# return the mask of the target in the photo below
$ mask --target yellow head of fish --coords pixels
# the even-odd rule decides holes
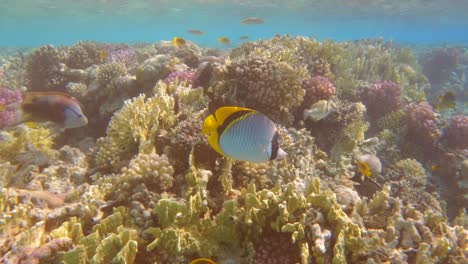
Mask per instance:
[[[230,39],[226,37],[222,36],[218,38],[218,42],[222,44],[226,45],[230,44]]]
[[[362,176],[368,177],[377,175],[381,173],[382,169],[382,165],[379,158],[374,155],[368,154],[362,154],[357,157],[356,166],[358,173]]]
[[[233,159],[259,163],[284,158],[287,154],[279,147],[279,139],[278,132],[275,125],[268,117],[257,111],[247,108],[231,106],[217,108],[214,114],[210,115],[204,120],[202,132],[207,138],[208,142],[216,151],[222,155]]]
[[[366,162],[362,161],[358,161],[357,164],[357,169],[360,174],[365,176],[368,177],[371,175],[371,171],[369,166]]]
[[[180,47],[186,44],[186,42],[183,38],[179,37],[177,37],[177,36],[173,38],[172,41],[172,42],[175,46]]]

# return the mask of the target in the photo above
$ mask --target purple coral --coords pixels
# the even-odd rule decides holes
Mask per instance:
[[[302,85],[306,92],[304,99],[303,105],[307,107],[311,105],[320,100],[329,100],[336,93],[336,89],[333,84],[328,78],[321,76],[316,76],[311,78],[303,80]]]
[[[193,85],[195,80],[195,75],[197,73],[193,70],[178,70],[180,71],[175,71],[168,75],[164,80],[165,83],[168,84],[176,80],[177,78],[179,81],[183,81],[187,82],[188,85]]]
[[[22,93],[18,90],[13,90],[5,88],[0,88],[0,105],[4,105],[4,106],[17,102],[22,102]],[[0,111],[0,128],[10,126],[14,123],[14,118],[15,114],[14,111],[7,109],[3,111]]]
[[[426,102],[422,102],[417,104],[412,104],[406,107],[406,118],[408,130],[408,136],[415,142],[424,145],[433,146],[438,140],[441,134],[437,126],[437,121],[436,116],[431,105]]]
[[[105,48],[106,54],[105,62],[108,63],[123,63],[127,65],[133,64],[133,63],[137,62],[137,55],[135,49],[134,49],[130,47],[120,47],[111,45],[107,45]]]
[[[401,96],[401,89],[399,84],[389,81],[375,81],[371,86],[369,90],[364,95],[362,99],[367,109],[368,114],[371,119],[375,120],[383,116],[388,113],[398,109],[402,105]]]
[[[449,147],[459,148],[463,149],[468,148],[468,116],[460,114],[456,115],[453,115],[450,120],[449,125],[445,128],[443,132],[443,137]]]

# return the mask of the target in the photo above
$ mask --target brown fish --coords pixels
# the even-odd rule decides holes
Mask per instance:
[[[65,93],[50,91],[45,92],[25,92],[22,103],[15,103],[4,106],[0,105],[0,111],[3,110],[14,112],[14,121],[12,126],[27,122],[43,122],[50,121],[55,123],[65,129],[68,128],[75,128],[87,125],[88,121],[87,117],[83,113],[79,102],[73,97]]]

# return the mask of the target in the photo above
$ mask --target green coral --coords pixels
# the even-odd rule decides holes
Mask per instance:
[[[56,238],[71,238],[74,248],[62,254],[61,258],[64,263],[71,264],[91,263],[95,264],[116,263],[129,264],[134,263],[138,249],[138,237],[136,229],[126,228],[125,217],[127,213],[124,207],[114,208],[113,213],[94,226],[91,233],[85,236],[81,225],[77,219],[73,218],[68,222],[64,222],[61,227],[56,229],[51,232],[51,237]]]

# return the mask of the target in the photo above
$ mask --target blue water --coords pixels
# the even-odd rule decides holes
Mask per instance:
[[[417,0],[407,1],[383,0],[379,1],[363,0],[299,1],[295,0],[287,1],[219,1],[209,0],[187,1],[135,0],[137,1],[109,0],[90,1],[86,0],[0,0],[0,46],[36,46],[44,44],[69,45],[81,40],[91,40],[107,42],[152,42],[170,39],[174,36],[182,36],[202,46],[221,46],[216,40],[220,35],[230,37],[233,46],[238,45],[240,35],[248,35],[251,41],[260,38],[269,38],[276,34],[315,36],[320,39],[346,40],[379,37],[397,42],[435,44],[445,43],[468,44],[468,0]],[[263,18],[266,23],[259,25],[242,25],[238,22],[249,15]],[[192,36],[185,31],[194,28],[205,32],[204,36]]]

